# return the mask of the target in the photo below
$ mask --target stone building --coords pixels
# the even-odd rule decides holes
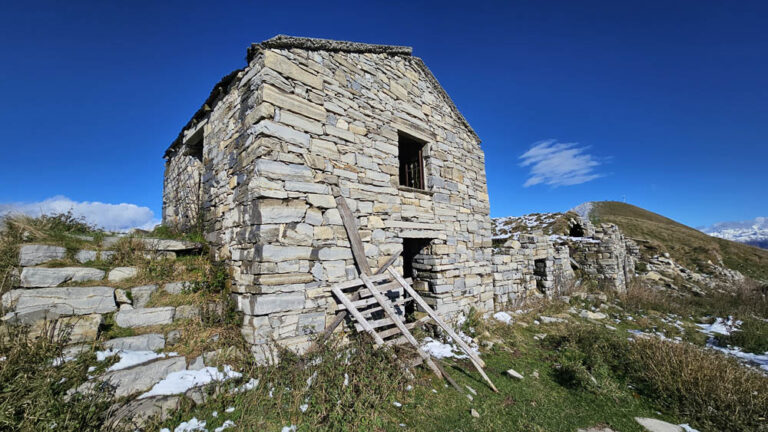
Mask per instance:
[[[232,292],[246,318],[242,332],[257,352],[272,339],[297,351],[307,346],[310,333],[320,331],[332,320],[337,306],[329,286],[356,276],[356,269],[347,237],[333,196],[343,195],[356,217],[369,265],[378,269],[393,253],[402,252],[396,264],[440,313],[449,316],[473,306],[480,310],[493,310],[491,226],[483,153],[480,140],[425,64],[405,47],[279,36],[248,48],[246,66],[224,77],[165,153],[166,165],[163,201],[163,223],[183,227],[200,224],[218,259],[227,260],[232,270]]]

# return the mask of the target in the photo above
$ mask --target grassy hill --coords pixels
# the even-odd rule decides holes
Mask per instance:
[[[627,236],[636,239],[644,240],[648,243],[642,245],[648,251],[668,252],[674,259],[690,268],[705,272],[707,268],[706,261],[717,263],[721,261],[727,266],[757,280],[768,281],[768,251],[751,246],[710,236],[692,228],[660,215],[632,205],[619,202],[606,201],[604,202],[595,202],[590,214],[590,220],[601,223],[608,222],[617,224]]]

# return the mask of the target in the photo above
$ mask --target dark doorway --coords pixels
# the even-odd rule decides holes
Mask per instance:
[[[585,233],[583,228],[579,223],[572,225],[569,231],[569,236],[572,237],[584,237]]]
[[[414,261],[425,247],[429,246],[431,239],[415,238],[403,238],[403,251],[402,255],[403,259],[403,274],[405,278],[411,277],[416,278],[416,275],[414,271]]]

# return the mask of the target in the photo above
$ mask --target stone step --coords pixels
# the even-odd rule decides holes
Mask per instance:
[[[156,308],[121,309],[115,316],[115,322],[119,327],[130,328],[143,327],[147,326],[168,324],[172,323],[175,315],[175,307],[154,307]]]
[[[141,335],[111,339],[102,343],[106,348],[114,350],[135,351],[155,351],[165,349],[165,339],[162,334],[154,333]]]
[[[27,288],[48,287],[55,287],[67,282],[81,282],[99,280],[104,278],[105,272],[99,269],[84,267],[69,267],[53,268],[31,267],[26,267],[22,269],[20,279],[21,287]]]
[[[117,309],[113,288],[101,286],[94,287],[72,287],[25,289],[14,289],[2,295],[2,303],[4,308],[14,310],[16,314],[44,310],[54,312],[60,315],[81,315],[110,313]]]
[[[33,266],[54,260],[63,259],[66,257],[66,250],[64,247],[36,244],[25,244],[20,247],[19,258],[20,266],[24,267]]]
[[[170,358],[163,358],[154,360],[128,368],[106,373],[96,378],[92,381],[86,382],[77,388],[76,392],[88,392],[94,390],[99,382],[105,382],[115,387],[114,398],[117,398],[134,395],[148,391],[157,383],[166,377],[169,373],[186,370],[186,361],[184,357],[172,357]]]

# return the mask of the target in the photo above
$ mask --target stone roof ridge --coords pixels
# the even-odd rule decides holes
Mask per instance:
[[[251,60],[253,55],[261,49],[265,48],[270,49],[286,49],[295,48],[313,51],[323,51],[382,54],[408,56],[412,55],[413,48],[408,46],[388,45],[336,40],[317,38],[289,36],[290,35],[277,35],[260,43],[254,43],[248,50],[248,63]]]

